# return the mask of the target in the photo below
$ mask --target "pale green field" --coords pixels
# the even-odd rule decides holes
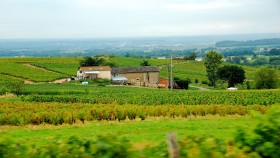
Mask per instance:
[[[144,121],[137,120],[131,121],[128,120],[119,122],[98,121],[82,124],[81,123],[72,125],[67,124],[58,126],[50,125],[42,125],[12,126],[0,126],[0,135],[1,139],[12,139],[21,144],[37,144],[41,145],[50,143],[54,139],[60,139],[65,140],[71,136],[76,136],[80,138],[93,139],[99,135],[113,135],[126,138],[130,141],[137,147],[149,145],[157,145],[160,143],[165,142],[167,133],[172,132],[176,132],[180,139],[186,135],[205,136],[210,136],[224,140],[231,140],[238,126],[248,129],[252,129],[256,125],[256,120],[250,116],[229,116],[225,117],[215,116],[206,116],[204,117],[195,117],[186,119],[180,118],[170,119],[172,118],[150,118]]]

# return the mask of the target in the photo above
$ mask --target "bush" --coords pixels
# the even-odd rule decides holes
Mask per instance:
[[[99,136],[96,141],[87,140],[83,140],[72,135],[67,141],[62,141],[57,138],[59,140],[54,140],[54,142],[42,147],[38,147],[34,145],[28,146],[22,145],[8,140],[4,141],[0,141],[0,157],[6,158],[13,157],[51,157],[55,158],[68,157],[104,157],[109,158],[122,157],[120,158],[134,157],[132,152],[130,151],[131,147],[127,140],[113,137],[114,136]]]
[[[277,71],[275,69],[269,68],[262,68],[262,69],[255,73],[255,77],[256,87],[258,89],[275,89],[277,88],[277,84],[279,80],[278,77]]]
[[[251,133],[247,133],[247,129],[238,129],[238,130],[235,137],[235,142],[237,146],[238,147],[243,150],[244,150],[248,153],[256,153],[262,157],[266,157],[277,158],[280,156],[280,152],[279,148],[280,142],[280,109],[278,108],[275,108],[271,109],[266,117],[257,113],[254,114],[256,114],[259,121],[255,128]]]
[[[2,88],[0,91],[0,95],[3,95],[7,93],[8,92],[10,91],[6,88]]]
[[[24,87],[22,86],[24,86],[24,82],[22,81],[15,81],[17,82],[12,82],[8,83],[8,87],[12,93],[16,94],[17,96],[22,92]]]
[[[209,82],[204,80],[200,83],[208,85]]]
[[[174,82],[175,82],[179,89],[188,89],[188,87],[191,82],[191,80],[189,78],[183,79],[176,77],[174,77]]]

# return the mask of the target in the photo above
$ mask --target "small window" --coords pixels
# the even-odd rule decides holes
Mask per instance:
[[[137,81],[141,79],[137,78],[136,78]]]

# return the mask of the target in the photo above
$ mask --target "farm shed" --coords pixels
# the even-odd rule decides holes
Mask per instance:
[[[77,73],[78,80],[79,79],[99,79],[97,78],[109,79],[110,81],[111,77],[111,68],[108,66],[93,66],[89,67],[80,67]]]
[[[133,85],[148,86],[153,87],[157,87],[157,86],[159,82],[159,71],[157,67],[153,66],[142,66],[138,67],[128,67],[112,68],[112,76],[116,77],[119,76],[125,77],[128,79],[128,83]]]

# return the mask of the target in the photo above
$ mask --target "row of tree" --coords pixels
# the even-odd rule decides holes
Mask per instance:
[[[117,66],[114,62],[106,60],[104,58],[97,56],[93,57],[88,56],[84,57],[84,59],[80,60],[80,63],[79,63],[81,67],[92,66],[106,66],[117,67]],[[140,66],[151,66],[151,65],[148,60],[146,60],[144,59],[140,64]]]
[[[204,63],[207,72],[207,76],[210,83],[209,85],[212,86],[216,86],[217,81],[220,79],[228,82],[228,87],[232,87],[239,83],[243,83],[245,79],[245,72],[243,68],[239,66],[233,65],[222,65],[222,60],[223,56],[217,52],[215,51],[209,51],[205,56]],[[256,88],[259,89],[270,89],[277,88],[278,80],[277,70],[270,68],[263,68],[256,72],[254,79],[256,84]]]

